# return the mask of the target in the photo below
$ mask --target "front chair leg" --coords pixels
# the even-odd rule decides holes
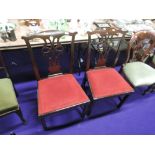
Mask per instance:
[[[120,97],[119,100],[120,98],[120,102],[117,106],[117,108],[123,107],[122,106],[125,102],[129,96],[129,94],[128,94],[126,95],[121,99]]]
[[[41,115],[40,120],[44,130],[48,130],[48,128],[46,124],[45,118],[42,116]]]
[[[86,114],[86,112],[87,104],[83,104],[85,105],[81,105],[80,107],[82,111],[81,113],[80,111],[80,115],[82,119],[84,119]]]
[[[25,125],[26,123],[25,117],[24,119],[21,109],[20,108],[20,107],[19,108],[16,112],[16,113],[23,122]]]

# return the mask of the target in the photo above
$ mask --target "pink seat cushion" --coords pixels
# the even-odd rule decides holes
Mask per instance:
[[[38,83],[38,114],[39,116],[65,109],[71,107],[82,104],[83,103],[89,102],[89,100],[87,96],[76,80],[72,74],[67,74],[65,75],[61,75],[41,80]]]
[[[108,97],[116,95],[123,94],[131,92],[133,92],[133,89],[123,78],[115,69],[111,68],[104,68],[100,69],[95,69],[87,71],[87,76],[88,80],[91,90],[94,99],[102,98],[107,97]]]

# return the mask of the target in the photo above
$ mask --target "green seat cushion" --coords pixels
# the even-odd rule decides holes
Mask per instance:
[[[155,83],[155,69],[154,69],[148,65],[142,62],[130,62],[132,63],[128,63],[124,65],[123,70],[123,71],[128,79],[134,87],[141,86],[147,86],[152,84]]]
[[[5,79],[0,79],[0,115],[3,115],[14,110],[17,110],[19,108],[18,103],[16,96],[11,80],[7,78],[3,78]]]

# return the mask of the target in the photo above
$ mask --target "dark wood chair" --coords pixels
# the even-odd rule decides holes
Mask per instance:
[[[129,40],[128,56],[126,61],[125,64],[123,64],[121,71],[123,71],[124,74],[127,79],[134,88],[136,87],[147,86],[147,89],[144,90],[143,95],[147,94],[145,93],[153,92],[155,89],[155,69],[149,65],[150,57],[151,54],[153,59],[155,44],[155,33],[150,31],[139,31],[132,35],[130,42]]]
[[[36,78],[38,81],[38,115],[42,123],[43,127],[46,130],[54,128],[51,126],[47,126],[47,124],[46,119],[45,121],[46,116],[54,114],[68,109],[75,108],[76,108],[85,104],[90,101],[89,100],[89,99],[77,81],[71,73],[73,73],[74,57],[74,44],[76,33],[71,33],[67,34],[61,33],[56,32],[56,33],[48,31],[46,34],[46,32],[39,34],[27,37],[22,37],[25,41],[28,48],[29,54],[32,62],[33,68]],[[37,61],[33,51],[34,51],[33,44],[30,43],[34,39],[39,39],[43,41],[43,43],[41,47],[42,58],[47,58],[46,60],[48,64],[48,77],[44,78],[41,77]],[[63,74],[62,73],[64,72],[63,67],[61,64],[61,58],[65,52],[65,47],[63,43],[62,45],[61,39],[65,37],[67,37],[66,36],[70,38],[68,42],[64,42],[70,46],[71,47],[66,49],[69,54],[69,73]],[[83,118],[83,112],[82,112],[80,117]]]
[[[2,117],[12,113],[16,113],[22,121],[24,123],[26,123],[26,121],[23,116],[22,112],[20,108],[20,106],[17,100],[16,93],[16,91],[12,82],[9,76],[9,74],[5,65],[2,55],[1,51],[0,54],[0,69],[5,75],[5,77],[4,78],[0,78],[0,117]]]
[[[87,112],[88,115],[92,114],[91,113],[91,109],[95,100],[117,96],[122,96],[123,94],[123,97],[119,97],[120,101],[117,105],[118,108],[120,108],[127,98],[129,94],[130,93],[134,91],[133,89],[126,81],[114,68],[110,67],[106,67],[107,65],[107,60],[108,54],[111,50],[112,49],[116,49],[116,56],[121,43],[121,39],[119,39],[118,44],[116,48],[114,47],[115,45],[113,42],[114,35],[116,38],[119,31],[114,29],[113,30],[107,29],[109,30],[97,30],[92,32],[88,32],[88,50],[87,63],[86,70],[87,70],[85,78],[83,82],[83,86],[85,89],[85,85],[87,81],[88,83],[90,88],[91,94],[91,102],[88,107]],[[98,56],[96,60],[95,64],[96,65],[91,68],[92,55],[93,51],[98,52]],[[94,35],[98,36],[98,40],[94,42],[92,38],[93,34]],[[113,67],[117,62],[116,60],[119,58],[116,58],[116,59],[112,65]]]

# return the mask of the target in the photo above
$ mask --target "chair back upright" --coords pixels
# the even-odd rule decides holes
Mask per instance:
[[[121,43],[125,36],[126,32],[127,31],[124,31],[110,27],[110,28],[101,29],[90,32],[86,32],[88,33],[88,48],[87,59],[86,70],[87,70],[91,67],[92,53],[94,52],[96,53],[94,57],[95,57],[95,65],[93,66],[98,67],[103,66],[107,66],[108,62],[109,54],[112,50],[114,52],[113,54],[113,58],[111,63],[110,66],[115,66],[118,60],[119,52],[119,50]],[[96,38],[94,40],[94,36],[95,34]]]
[[[2,52],[0,50],[0,70],[3,70],[7,78],[9,78],[9,74],[6,66],[2,55]]]
[[[44,32],[29,36],[24,36],[23,35],[22,40],[23,38],[27,46],[30,57],[32,64],[33,70],[35,74],[36,79],[39,80],[42,78],[41,75],[39,68],[39,62],[37,62],[37,59],[34,53],[36,45],[32,44],[32,40],[35,40],[40,43],[38,45],[39,49],[37,49],[36,53],[37,55],[37,51],[40,51],[42,56],[40,57],[45,59],[47,59],[46,60],[48,67],[48,76],[51,76],[63,72],[62,70],[61,59],[62,55],[66,52],[66,46],[68,47],[67,50],[69,50],[69,57],[70,55],[69,62],[69,72],[71,73],[73,72],[74,58],[74,45],[75,37],[77,33],[75,32],[66,34],[62,32],[54,31],[44,31]],[[69,38],[68,39],[66,42],[65,38]]]

